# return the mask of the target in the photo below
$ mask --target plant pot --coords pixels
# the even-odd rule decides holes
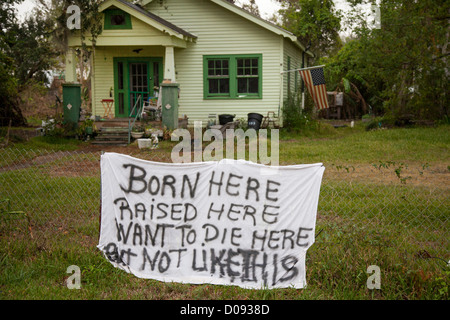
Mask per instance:
[[[93,128],[91,127],[86,127],[85,129],[85,133],[89,135],[91,135],[93,132]]]
[[[248,113],[248,128],[252,128],[256,130],[259,130],[260,127],[264,116],[260,114],[256,113]]]
[[[131,132],[131,136],[135,139],[138,139],[143,137],[144,133],[145,132]]]
[[[220,125],[224,125],[230,122],[232,122],[235,116],[235,115],[226,114],[223,114],[219,115],[219,121]]]

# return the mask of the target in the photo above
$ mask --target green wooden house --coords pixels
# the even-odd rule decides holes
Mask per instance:
[[[279,115],[283,100],[289,90],[297,90],[300,80],[296,73],[280,74],[286,70],[300,68],[304,57],[311,56],[293,34],[246,11],[224,0],[142,0],[134,3],[124,0],[107,0],[99,6],[104,18],[103,31],[97,40],[92,61],[93,75],[91,81],[93,114],[102,116],[105,111],[101,100],[113,98],[113,114],[115,118],[129,117],[130,111],[139,95],[146,99],[154,97],[162,82],[177,84],[179,92],[178,99],[179,117],[186,115],[190,122],[197,120],[207,121],[209,114],[235,114],[237,118],[246,117],[248,113],[254,112],[266,115],[270,110]],[[81,45],[79,36],[75,34],[69,38],[69,49],[66,59],[66,82],[76,82],[75,49]]]

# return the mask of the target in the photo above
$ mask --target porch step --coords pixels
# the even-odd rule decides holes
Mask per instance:
[[[102,127],[100,131],[103,132],[107,133],[116,132],[124,132],[128,133],[128,127],[119,127],[106,126]]]
[[[103,126],[99,131],[99,132],[92,144],[97,145],[105,145],[126,146],[128,143],[128,127],[110,126]]]
[[[102,135],[98,135],[95,140],[100,141],[118,141],[116,140],[124,141],[128,141],[128,135],[120,135],[108,134],[104,134]]]
[[[104,131],[106,130],[100,130],[99,132],[99,136],[106,135],[120,135],[118,136],[124,135],[128,136],[128,130],[110,130]]]
[[[100,145],[117,146],[126,146],[128,145],[127,141],[120,142],[118,141],[103,141],[95,140],[91,142],[93,143],[91,144],[96,145]]]

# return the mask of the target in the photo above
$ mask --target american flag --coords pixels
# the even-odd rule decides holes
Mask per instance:
[[[328,103],[327,94],[324,75],[323,68],[313,68],[315,69],[298,70],[305,83],[314,101],[315,105],[319,110],[328,108],[329,107]]]

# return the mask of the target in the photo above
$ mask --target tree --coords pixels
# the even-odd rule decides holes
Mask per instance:
[[[63,0],[65,1],[52,0],[51,5],[46,8],[50,15],[54,17],[57,25],[53,33],[55,38],[65,54],[67,50],[67,38],[70,33],[80,37],[81,42],[81,46],[77,51],[78,63],[78,68],[80,71],[80,76],[79,81],[82,86],[83,101],[85,109],[91,109],[91,88],[90,81],[92,69],[91,66],[91,56],[95,57],[95,50],[96,40],[102,31],[102,16],[98,9],[103,0]],[[67,10],[70,5],[77,5],[80,9],[81,16],[80,19],[80,30],[69,30],[67,27]],[[60,33],[60,29],[66,30]],[[86,42],[89,40],[89,44]]]
[[[342,15],[340,11],[336,10],[332,0],[276,0],[282,4],[282,9],[279,11],[282,27],[296,35],[299,39],[301,43],[306,44],[311,43],[310,50],[315,53],[317,58],[324,56],[331,55],[336,52],[342,45],[339,33],[341,29],[341,21]]]
[[[19,86],[25,86],[32,79],[38,82],[46,83],[48,81],[44,72],[51,69],[58,63],[56,59],[59,54],[55,47],[50,36],[53,23],[44,16],[39,14],[28,17],[22,24],[13,24],[9,30],[10,40],[8,47],[8,55],[13,58],[14,63],[15,75],[18,81]]]
[[[367,21],[367,17],[360,14],[357,23],[358,27],[354,31],[354,39],[348,42],[335,56],[323,60],[327,65],[326,69],[328,77],[335,85],[344,79],[355,83],[375,112],[380,114],[389,113],[395,118],[400,119],[406,116],[421,119],[438,119],[448,115],[448,52],[449,30],[448,23],[450,8],[448,1],[440,0],[423,0],[419,1],[397,0],[384,0],[380,2],[381,22],[381,28],[371,28]],[[352,1],[350,5],[354,6],[365,1]]]
[[[79,69],[81,70],[80,81],[82,85],[82,92],[85,109],[91,111],[92,106],[91,85],[92,66],[91,65],[91,55],[95,61],[95,52],[96,40],[102,31],[102,14],[98,11],[100,3],[104,0],[76,0],[75,3],[81,8],[81,29],[79,33],[82,45],[78,53]],[[86,42],[86,36],[88,36],[92,46],[88,46]],[[65,0],[70,4],[71,0]]]
[[[243,3],[242,8],[256,16],[260,17],[260,12],[255,0],[249,0],[249,3],[244,4]]]
[[[101,31],[101,21],[98,11],[99,0],[84,0],[44,1],[40,1],[41,6],[36,9],[23,23],[19,23],[16,17],[14,6],[20,3],[24,0],[1,0],[0,5],[0,78],[2,85],[0,89],[0,117],[13,120],[13,125],[22,125],[26,123],[19,107],[19,93],[31,82],[46,82],[45,73],[59,64],[67,48],[67,36],[69,31],[66,24],[67,18],[66,8],[73,3],[81,8],[81,25],[80,36],[82,40],[79,61],[83,64],[89,63],[90,55],[92,51],[86,44],[87,35],[95,46],[95,38]]]
[[[14,5],[19,4],[23,0],[5,0],[0,3],[0,84],[0,124],[7,125],[10,119],[13,125],[24,125],[26,122],[18,105],[17,94],[17,80],[15,76],[14,59],[10,56],[9,51],[10,44],[14,42],[14,33],[9,32],[14,25],[18,23],[14,13]]]

